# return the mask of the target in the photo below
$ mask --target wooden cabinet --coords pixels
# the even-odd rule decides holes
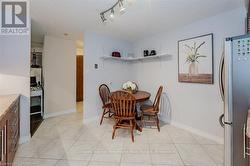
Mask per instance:
[[[7,125],[5,117],[0,121],[0,161],[1,165],[0,163],[1,166],[6,164],[7,162]]]
[[[10,161],[12,162],[14,158],[14,156],[18,146],[19,136],[20,135],[19,130],[19,100],[17,100],[12,106],[9,111],[7,117],[7,145],[7,159],[8,163]]]
[[[14,159],[15,154],[17,149],[19,138],[19,96],[10,106],[1,117],[0,122],[0,166],[7,166],[5,165],[11,166]]]

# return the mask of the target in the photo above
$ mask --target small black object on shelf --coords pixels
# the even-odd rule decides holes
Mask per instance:
[[[144,50],[143,53],[144,53],[144,57],[150,56],[149,55],[149,50]]]
[[[156,55],[156,51],[155,50],[151,50],[150,56],[152,56]]]
[[[143,51],[144,57],[151,56],[157,55],[156,54],[156,50],[151,50],[149,53],[149,50],[145,50]]]
[[[112,57],[119,57],[120,59],[121,55],[120,52],[115,51],[113,52],[112,53]]]

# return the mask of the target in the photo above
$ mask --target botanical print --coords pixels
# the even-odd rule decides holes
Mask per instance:
[[[210,35],[206,35],[193,38],[179,41],[178,43],[179,61],[179,81],[182,82],[202,83],[206,83],[211,84],[213,83],[213,42],[213,34],[208,34]]]

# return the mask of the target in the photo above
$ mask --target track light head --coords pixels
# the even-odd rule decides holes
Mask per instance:
[[[119,0],[120,12],[121,15],[124,14],[126,9],[123,5],[122,0]]]
[[[114,13],[114,9],[112,7],[110,15],[110,19],[113,20],[115,16]]]
[[[106,23],[107,22],[107,18],[106,20],[104,13],[101,13],[100,16],[101,18],[103,23]]]

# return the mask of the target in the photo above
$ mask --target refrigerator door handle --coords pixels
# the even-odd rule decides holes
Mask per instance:
[[[246,126],[244,123],[243,130],[243,156],[245,159],[247,155],[248,157],[250,154],[247,152],[250,150],[247,146],[246,139]]]
[[[223,128],[225,125],[232,125],[232,122],[226,122],[224,118],[226,117],[224,116],[226,115],[222,114],[219,119],[220,124]]]
[[[222,56],[220,60],[219,73],[219,85],[221,97],[223,101],[225,100],[224,97],[224,85],[223,80],[224,74],[225,74],[223,70],[224,70],[224,49],[222,55]]]
[[[226,115],[222,114],[219,118],[219,122],[222,127],[226,126],[225,125],[224,120],[224,116]]]

